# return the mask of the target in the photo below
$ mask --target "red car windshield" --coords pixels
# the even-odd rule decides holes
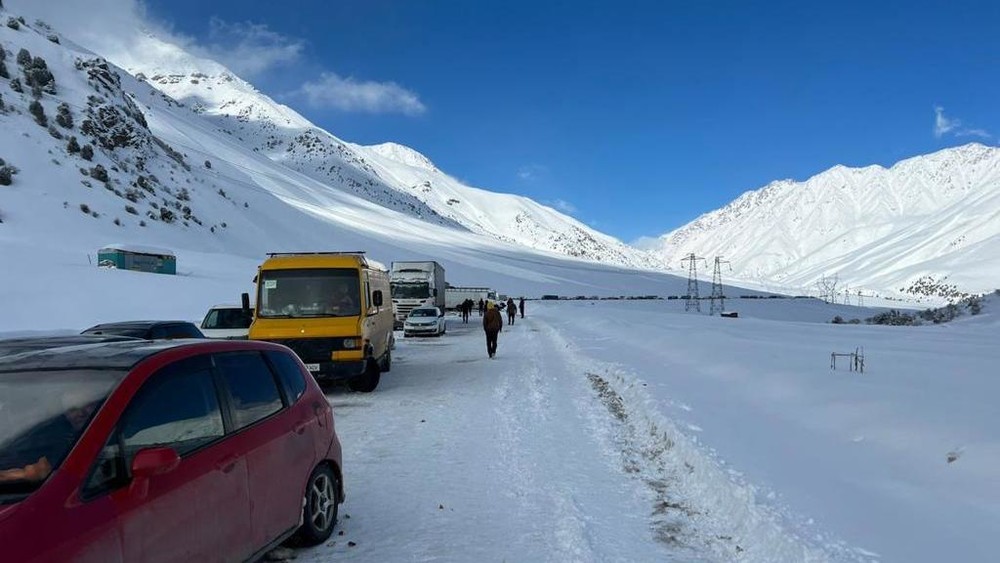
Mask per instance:
[[[19,501],[40,487],[51,474],[55,472],[78,440],[95,412],[125,372],[117,370],[60,370],[52,371],[12,372],[0,373],[0,504]]]

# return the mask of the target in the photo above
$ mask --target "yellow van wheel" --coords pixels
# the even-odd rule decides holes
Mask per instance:
[[[369,361],[365,372],[362,376],[351,379],[348,383],[349,388],[353,391],[360,392],[371,392],[375,390],[380,380],[380,370],[378,364],[374,361]]]

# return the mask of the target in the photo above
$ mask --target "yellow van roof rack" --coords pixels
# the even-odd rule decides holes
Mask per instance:
[[[271,252],[267,253],[268,257],[281,256],[304,255],[364,255],[366,251],[312,251],[308,252]]]

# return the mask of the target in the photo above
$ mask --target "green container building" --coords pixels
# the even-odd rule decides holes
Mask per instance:
[[[98,266],[102,267],[165,274],[176,275],[176,256],[170,251],[165,249],[135,245],[114,244],[105,246],[98,251]]]

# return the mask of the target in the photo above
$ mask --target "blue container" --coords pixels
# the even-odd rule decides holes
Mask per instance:
[[[176,257],[171,251],[152,247],[146,247],[131,245],[110,245],[98,250],[98,265],[104,267],[145,272],[176,275]]]

